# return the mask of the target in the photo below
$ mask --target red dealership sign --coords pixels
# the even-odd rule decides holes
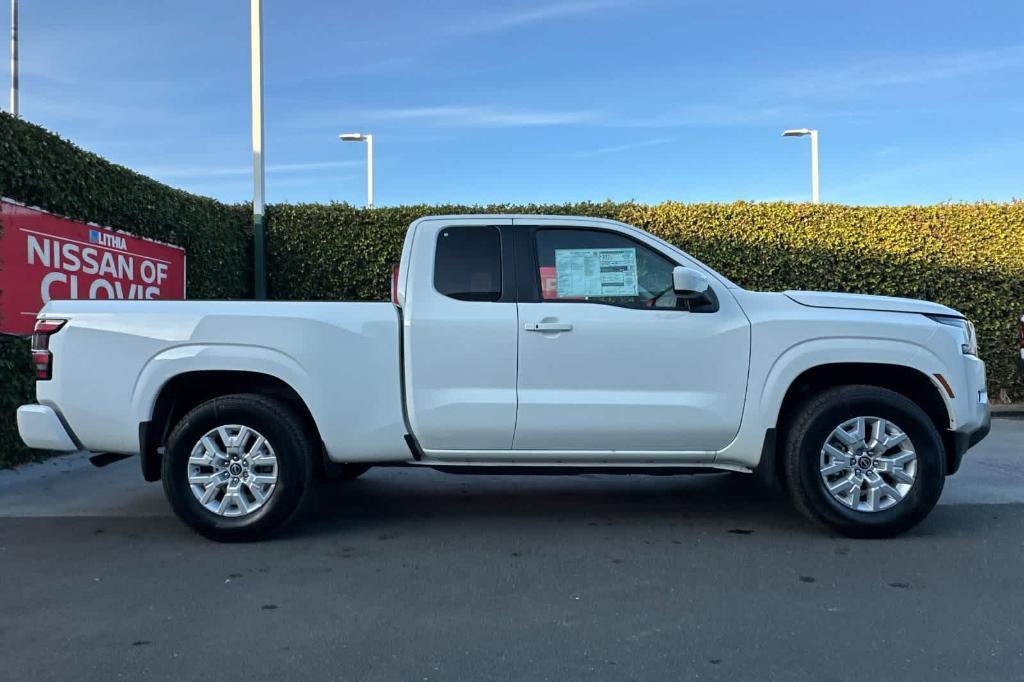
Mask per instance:
[[[126,233],[74,221],[6,200],[0,200],[0,331],[10,334],[31,334],[37,312],[50,300],[87,299],[124,299],[128,300],[183,299],[185,295],[185,251],[181,248],[132,236]]]

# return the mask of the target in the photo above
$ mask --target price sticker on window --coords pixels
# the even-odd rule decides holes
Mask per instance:
[[[555,249],[555,258],[557,293],[557,298],[610,297],[634,297],[638,295],[638,284],[636,254],[636,248],[621,248],[619,249]]]

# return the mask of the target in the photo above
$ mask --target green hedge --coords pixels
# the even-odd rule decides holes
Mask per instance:
[[[1015,374],[1016,322],[1024,311],[1024,202],[951,204],[920,207],[858,207],[780,203],[685,204],[669,203],[653,206],[614,203],[547,206],[418,206],[360,209],[343,204],[274,205],[268,211],[269,270],[272,296],[283,299],[340,300],[381,300],[388,296],[390,266],[398,261],[407,224],[422,215],[508,212],[588,215],[618,219],[651,232],[675,244],[747,288],[760,290],[815,289],[923,298],[947,304],[965,313],[978,327],[982,355],[988,364],[990,391],[994,398],[1024,399],[1024,391]]]
[[[187,281],[189,298],[239,298],[252,296],[251,214],[245,206],[229,205],[174,189],[85,151],[39,127],[0,112],[0,195],[71,218],[131,232],[136,235],[182,246],[187,250]],[[0,336],[0,467],[30,458],[17,436],[13,415],[16,406],[32,399],[33,387],[26,341],[16,338]]]
[[[548,206],[414,206],[360,210],[347,205],[274,205],[268,209],[268,262],[271,297],[282,299],[329,300],[386,300],[391,266],[398,261],[407,225],[423,215],[510,212],[584,215],[620,219],[667,239],[749,289],[820,289],[927,298],[958,308],[976,322],[993,398],[1024,399],[1015,371],[1016,323],[1024,307],[1024,202],[874,208],[780,203],[686,204],[667,203],[655,206],[609,203]],[[251,219],[247,206],[231,206],[176,190],[90,154],[40,128],[0,113],[0,195],[64,215],[186,247],[188,254],[188,290],[191,298],[241,298],[251,295]],[[13,418],[15,406],[32,399],[33,384],[25,340],[0,336],[0,467],[31,457],[18,440]]]
[[[251,210],[242,205],[230,205],[175,189],[83,150],[40,127],[0,113],[0,195],[71,218],[127,231],[135,235],[181,246],[186,248],[188,293],[190,298],[239,298],[252,296]]]
[[[625,205],[584,203],[553,206],[533,205],[498,205],[485,207],[454,205],[421,205],[370,209],[356,208],[347,204],[333,203],[328,205],[314,204],[272,205],[267,208],[269,294],[273,298],[291,300],[383,300],[389,297],[391,267],[399,261],[407,227],[413,221],[426,215],[481,213],[520,213],[582,215],[597,217],[617,217]]]
[[[34,453],[23,446],[18,433],[15,418],[16,409],[20,405],[34,401],[34,379],[29,352],[29,343],[24,339],[0,335],[0,468],[31,459]]]

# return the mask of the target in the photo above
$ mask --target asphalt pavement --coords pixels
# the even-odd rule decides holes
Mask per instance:
[[[0,474],[0,679],[245,679],[446,680],[689,679],[758,680],[1021,679],[1024,652],[1024,421],[996,419],[991,436],[969,453],[961,473],[949,479],[939,507],[914,531],[893,540],[852,540],[832,535],[797,516],[783,497],[731,475],[530,477],[454,476],[424,470],[374,469],[357,481],[324,485],[305,521],[274,542],[221,546],[194,535],[171,516],[159,485],[143,483],[134,458],[96,470],[79,454]]]

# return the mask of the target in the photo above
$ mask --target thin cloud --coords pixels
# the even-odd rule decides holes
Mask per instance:
[[[283,164],[268,164],[266,168],[267,172],[280,172],[282,173],[339,168],[359,166],[363,165],[363,161],[328,161],[324,162],[314,162]]]
[[[606,147],[570,154],[569,156],[573,158],[585,158],[634,150],[640,148],[664,145],[674,142],[676,138],[666,137],[642,141],[638,142]]]
[[[720,103],[698,104],[660,113],[654,116],[620,116],[608,119],[603,123],[609,127],[630,128],[673,128],[693,126],[712,126],[757,125],[777,120],[787,112],[777,107],[754,106],[747,102],[739,102],[735,104]]]
[[[276,203],[288,201],[288,192],[298,190],[305,192],[312,190],[318,192],[317,200],[329,201],[337,198],[338,194],[347,191],[358,196],[364,189],[365,176],[361,174],[333,175],[318,176],[313,186],[308,178],[294,177],[268,177],[266,190],[269,200]],[[167,181],[172,185],[191,193],[203,196],[216,197],[223,201],[244,201],[250,199],[253,187],[251,180],[232,176],[223,176]]]
[[[429,127],[474,128],[556,126],[588,123],[596,121],[599,117],[597,113],[589,110],[537,110],[505,109],[487,106],[470,106],[446,105],[403,108],[376,109],[345,113],[348,120],[402,121],[413,122]]]
[[[336,110],[302,113],[296,119],[293,125],[312,126],[326,125],[341,120],[358,121],[367,126],[383,123],[403,124],[420,128],[453,129],[576,126],[587,127],[633,129],[666,129],[699,126],[758,125],[779,120],[789,111],[776,107],[753,106],[738,103],[734,105],[726,104],[698,104],[652,115],[605,111],[594,109],[511,109],[493,105],[438,105],[396,108],[378,108],[340,111]]]
[[[861,96],[879,89],[897,86],[914,86],[978,76],[1013,69],[1020,69],[1024,64],[1024,44],[1006,47],[938,55],[922,55],[907,57],[873,59],[827,69],[819,69],[763,83],[759,90],[776,95],[833,98]]]
[[[442,33],[449,36],[470,36],[486,34],[525,26],[559,18],[590,14],[601,11],[636,4],[636,0],[575,0],[575,1],[550,4],[507,12],[492,12],[455,23]]]
[[[163,178],[195,178],[249,175],[253,170],[251,166],[238,166],[236,167],[187,167],[153,168],[139,170],[142,174]],[[359,166],[364,163],[360,161],[330,161],[326,162],[315,162],[284,164],[268,164],[265,169],[267,173],[292,173]]]
[[[375,61],[361,62],[356,62],[335,66],[323,66],[317,71],[312,71],[290,74],[287,82],[296,83],[302,83],[352,77],[369,76],[392,76],[407,75],[414,70],[422,70],[422,64],[411,57],[392,57]]]

